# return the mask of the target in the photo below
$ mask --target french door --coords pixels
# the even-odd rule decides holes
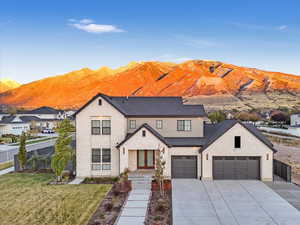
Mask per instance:
[[[154,150],[137,150],[138,154],[137,155],[137,165],[138,169],[154,169],[155,159],[155,157]]]

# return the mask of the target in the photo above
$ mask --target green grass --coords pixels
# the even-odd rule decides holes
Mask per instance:
[[[13,162],[12,161],[10,162],[0,163],[0,170],[3,170],[9,168],[13,166]]]
[[[49,181],[53,180],[53,174],[47,174],[13,173],[0,176],[0,212],[1,224],[10,225],[21,225],[25,224],[36,225],[79,225],[86,224],[89,219],[92,215],[100,202],[111,188],[111,185],[82,184],[80,185],[46,185]]]
[[[46,141],[58,138],[56,137],[52,137],[48,138],[42,139],[37,140],[29,141],[26,142],[26,145],[31,144],[33,144]],[[19,146],[19,143],[15,144],[10,145],[12,146]]]

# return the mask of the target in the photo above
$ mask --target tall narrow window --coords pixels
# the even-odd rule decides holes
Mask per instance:
[[[111,168],[111,150],[109,149],[102,149],[102,169],[105,170],[110,170]]]
[[[101,163],[101,149],[92,149],[92,163]]]
[[[92,131],[91,129],[92,135],[100,135],[101,131],[101,124],[100,120],[92,120],[91,123]]]
[[[110,135],[111,133],[111,121],[109,120],[103,120],[102,123],[102,134],[105,135]]]
[[[131,129],[135,129],[136,127],[136,120],[129,120],[129,128]]]
[[[161,120],[156,120],[156,128],[158,129],[162,129],[163,127],[163,121]]]
[[[235,136],[234,141],[234,147],[237,148],[241,148],[241,136]]]
[[[98,105],[102,105],[102,100],[100,98],[98,101]]]
[[[144,129],[142,132],[142,136],[145,137],[146,137],[146,131]]]

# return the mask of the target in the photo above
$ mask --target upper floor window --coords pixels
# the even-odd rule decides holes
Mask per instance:
[[[129,120],[129,128],[131,129],[135,129],[136,127],[136,120]]]
[[[101,131],[101,121],[99,120],[92,120],[91,123],[92,127],[91,125],[92,128],[91,129],[92,135],[100,135]]]
[[[111,121],[109,120],[92,120],[91,123],[91,129],[92,135],[99,135],[101,134],[106,135],[110,135],[111,133]],[[101,126],[102,124],[102,128]]]
[[[234,139],[234,147],[237,148],[241,148],[241,136],[235,136]]]
[[[177,120],[177,131],[191,131],[192,127],[191,129],[191,120]]]
[[[109,120],[102,120],[102,134],[105,135],[110,135],[111,133],[111,121]]]
[[[163,127],[163,121],[161,120],[156,120],[156,128],[158,129],[162,129]]]
[[[146,137],[146,131],[144,129],[142,132],[142,136],[145,137]]]

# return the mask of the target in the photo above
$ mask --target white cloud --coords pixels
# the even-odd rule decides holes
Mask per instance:
[[[94,23],[94,21],[90,19],[83,19],[78,21],[78,20],[73,19],[69,19],[70,24],[69,25],[78,29],[81,30],[91,33],[100,33],[119,32],[124,32],[124,30],[120,29],[113,25],[98,24]]]
[[[288,26],[286,25],[282,25],[277,28],[277,29],[281,31],[286,30],[287,30]]]
[[[260,25],[254,24],[248,24],[236,22],[233,22],[229,23],[229,24],[239,28],[247,29],[252,30],[278,30],[282,31],[287,29],[289,27],[286,25],[282,25],[277,27],[271,26]]]
[[[79,21],[81,24],[90,24],[94,22],[93,20],[89,19],[83,19]]]

